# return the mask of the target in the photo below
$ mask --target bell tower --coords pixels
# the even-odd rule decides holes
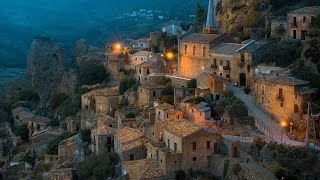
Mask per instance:
[[[207,17],[205,25],[203,29],[203,33],[206,34],[211,34],[218,33],[218,29],[216,25],[216,14],[215,16],[216,10],[216,5],[215,0],[209,0],[208,10]]]

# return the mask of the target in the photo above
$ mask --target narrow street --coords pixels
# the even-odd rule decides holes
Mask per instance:
[[[263,124],[269,133],[265,133],[270,139],[279,143],[289,144],[292,145],[299,146],[303,146],[306,144],[303,142],[289,139],[287,135],[282,131],[282,127],[277,123],[273,120],[263,111],[256,105],[254,100],[252,96],[244,93],[243,88],[239,88],[231,86],[227,88],[239,99],[245,104],[247,108],[250,113],[255,119],[255,121],[261,124]],[[319,147],[314,147],[314,145],[310,143],[310,147],[318,149],[320,149]]]

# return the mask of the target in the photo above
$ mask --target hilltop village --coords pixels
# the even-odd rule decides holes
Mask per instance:
[[[11,105],[3,107],[11,113],[0,113],[1,118],[13,121],[1,121],[0,156],[1,164],[0,179],[48,179],[53,180],[98,179],[162,180],[169,179],[254,179],[258,180],[285,179],[320,179],[320,136],[319,92],[319,81],[309,80],[311,73],[319,75],[320,69],[319,54],[320,6],[309,6],[287,12],[287,16],[267,16],[265,25],[266,33],[261,37],[257,33],[232,35],[223,32],[217,13],[217,2],[209,0],[208,10],[205,15],[205,22],[198,32],[194,26],[186,28],[184,22],[172,20],[160,25],[160,30],[142,39],[121,39],[107,43],[104,48],[89,45],[85,40],[78,40],[72,53],[72,64],[77,68],[68,70],[64,63],[64,51],[60,44],[46,37],[36,37],[32,44],[28,56],[27,74],[28,80],[21,82],[19,88],[10,85]],[[290,47],[297,46],[301,49],[303,56],[298,63],[278,66],[276,60],[284,59],[288,62],[296,50],[290,51],[290,56],[276,54],[276,52],[287,53],[276,45],[283,42],[290,42]],[[26,83],[32,86],[32,90],[21,91]]]

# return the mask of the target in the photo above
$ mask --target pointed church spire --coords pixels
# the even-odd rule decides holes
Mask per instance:
[[[215,0],[209,0],[208,11],[207,16],[206,23],[203,30],[203,33],[209,34],[213,34],[215,32],[216,28],[215,12],[216,8]]]

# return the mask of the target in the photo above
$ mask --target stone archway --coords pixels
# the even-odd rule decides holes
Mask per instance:
[[[239,76],[239,82],[240,80],[239,85],[241,86],[245,86],[246,88],[247,84],[247,80],[246,75],[245,73],[241,73]]]

